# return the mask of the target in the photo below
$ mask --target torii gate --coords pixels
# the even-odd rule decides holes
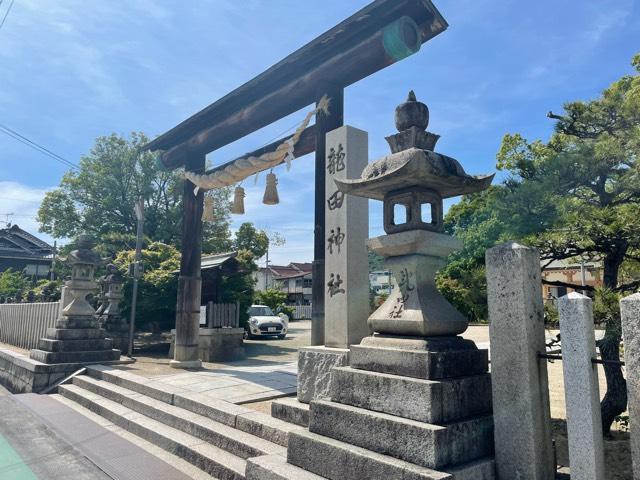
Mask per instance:
[[[344,88],[418,51],[421,45],[445,30],[448,24],[430,0],[376,0],[254,78],[147,144],[145,150],[161,151],[160,160],[167,170],[182,167],[187,171],[203,173],[207,154],[309,105],[316,103],[325,95],[331,100],[329,114],[316,114],[315,125],[305,128],[293,152],[294,159],[315,151],[315,212],[312,311],[312,345],[324,345],[324,306],[325,164],[325,134],[343,125]],[[194,196],[194,184],[185,179],[183,193],[182,253],[177,300],[175,350],[172,366],[179,368],[191,368],[200,366],[198,355],[199,316],[201,287],[200,266],[202,239],[203,191]],[[274,150],[290,137],[286,137],[247,155],[257,156]],[[205,173],[210,173],[231,164],[233,160]]]

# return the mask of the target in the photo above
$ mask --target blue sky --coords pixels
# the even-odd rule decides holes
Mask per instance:
[[[368,0],[170,0],[16,0],[0,34],[0,123],[8,126],[73,162],[89,150],[98,135],[143,131],[155,137],[275,63],[365,5]],[[548,110],[560,111],[564,101],[592,98],[621,75],[631,72],[630,59],[640,48],[640,2],[632,0],[539,0],[533,3],[514,0],[434,0],[451,27],[423,46],[419,53],[346,89],[345,123],[368,131],[371,160],[389,152],[383,137],[394,132],[393,111],[411,88],[431,109],[430,131],[441,135],[437,150],[458,159],[470,174],[494,172],[496,151],[505,132],[519,132],[528,138],[548,138],[553,124],[544,116]],[[266,230],[281,232],[288,244],[272,251],[273,262],[312,260],[313,190],[313,156],[296,159],[290,172],[277,168],[281,204],[275,207],[261,205],[264,175],[255,187],[252,180],[247,182],[247,215],[234,218],[234,227],[247,220]],[[0,214],[15,212],[12,220],[33,233],[38,232],[34,216],[43,193],[57,185],[66,167],[0,134]],[[259,147],[302,120],[307,108],[208,156],[214,165]],[[371,203],[371,236],[382,233],[381,206]],[[5,0],[0,7],[0,19],[10,1]]]

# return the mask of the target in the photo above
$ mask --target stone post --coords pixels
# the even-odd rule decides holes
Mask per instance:
[[[122,317],[119,305],[123,297],[122,289],[124,282],[124,278],[113,264],[108,264],[107,269],[108,273],[103,280],[104,291],[103,295],[105,304],[102,311],[102,316],[104,323],[104,327],[110,337],[113,341],[114,347],[124,352],[128,350],[129,336],[129,331],[128,322]]]
[[[604,450],[597,366],[591,362],[596,354],[593,316],[592,311],[592,299],[575,291],[558,299],[558,306],[562,344],[563,369],[566,405],[570,468],[572,480],[605,480],[604,461]]]
[[[69,303],[70,303],[71,299],[70,291],[68,286],[65,285],[61,287],[61,297],[59,301],[59,305],[60,305],[58,317],[59,319],[62,315],[62,313]]]
[[[551,433],[547,369],[546,361],[539,359],[538,354],[545,352],[544,323],[539,254],[537,250],[514,243],[505,243],[489,249],[486,253],[487,286],[490,328],[492,391],[494,410],[496,466],[499,479],[540,480],[553,480],[555,471]]]
[[[368,263],[366,244],[368,236],[368,201],[364,198],[348,196],[338,191],[335,179],[357,178],[368,163],[368,133],[347,125],[327,133],[326,142],[326,165],[325,244],[325,346],[333,348],[348,348],[352,344],[358,344],[369,332],[367,321],[369,310],[368,269],[364,268]]]
[[[631,439],[631,455],[633,460],[634,480],[640,480],[640,293],[636,293],[621,300],[620,304],[624,342],[624,350],[626,369],[628,397],[628,408],[630,415]]]
[[[368,203],[366,199],[347,196],[339,191],[335,181],[359,176],[368,161],[368,133],[346,125],[326,133],[324,171],[325,211],[323,216],[325,224],[323,242],[324,274],[322,283],[324,290],[324,310],[323,329],[324,345],[300,348],[298,358],[298,388],[297,397],[300,402],[308,403],[316,399],[327,398],[330,390],[332,368],[349,364],[349,345],[358,343],[369,334],[367,323],[368,309],[368,261],[366,247],[366,240],[368,236]],[[314,285],[317,277],[314,269]],[[313,324],[317,321],[314,315]],[[314,295],[314,310],[316,300]]]

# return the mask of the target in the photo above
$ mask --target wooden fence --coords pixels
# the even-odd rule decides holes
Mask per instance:
[[[312,319],[312,305],[295,305],[291,307],[294,309],[294,319],[298,320],[305,319]]]
[[[53,328],[60,311],[60,306],[59,302],[43,303],[7,304],[0,304],[0,342],[26,349],[36,348],[39,339],[45,336],[47,328]]]
[[[229,328],[239,328],[239,304],[220,304],[209,302],[207,306],[207,328],[220,328],[224,327]]]

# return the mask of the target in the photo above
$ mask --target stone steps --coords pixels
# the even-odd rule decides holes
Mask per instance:
[[[247,471],[246,469],[247,480],[325,480],[325,478],[297,467],[288,463],[285,457],[276,455],[264,456],[247,460]]]
[[[163,402],[115,385],[86,376],[78,376],[73,379],[73,384],[92,392],[171,427],[182,431],[245,459],[251,457],[275,454],[285,455],[287,449],[271,442],[215,421],[209,418]]]
[[[301,429],[301,427],[248,408],[221,400],[215,400],[214,404],[209,396],[197,393],[189,393],[168,387],[161,387],[155,384],[151,384],[150,380],[124,371],[104,366],[96,365],[87,368],[87,373],[92,377],[127,389],[166,403],[203,416],[282,446],[286,448],[289,432]]]
[[[310,432],[334,439],[372,451],[394,457],[420,466],[437,469],[451,465],[456,465],[493,455],[493,419],[491,415],[453,423],[442,426],[426,423],[329,401],[313,401],[310,408],[309,427]]]
[[[296,397],[288,397],[277,400],[274,400],[271,405],[271,413],[272,417],[297,425],[304,427],[308,427],[309,423],[309,404],[300,402]]]
[[[267,456],[285,459],[289,434],[302,428],[245,407],[191,392],[137,375],[127,371],[102,365],[87,366],[87,374],[74,377],[71,384],[61,385],[57,390],[63,399],[99,416],[125,431],[187,462],[219,480],[244,480],[247,459]]]
[[[75,402],[130,432],[185,460],[218,479],[223,480],[245,480],[246,460],[223,449],[213,445],[201,439],[148,417],[122,405],[76,385],[64,385],[59,388],[59,393],[66,398]]]

